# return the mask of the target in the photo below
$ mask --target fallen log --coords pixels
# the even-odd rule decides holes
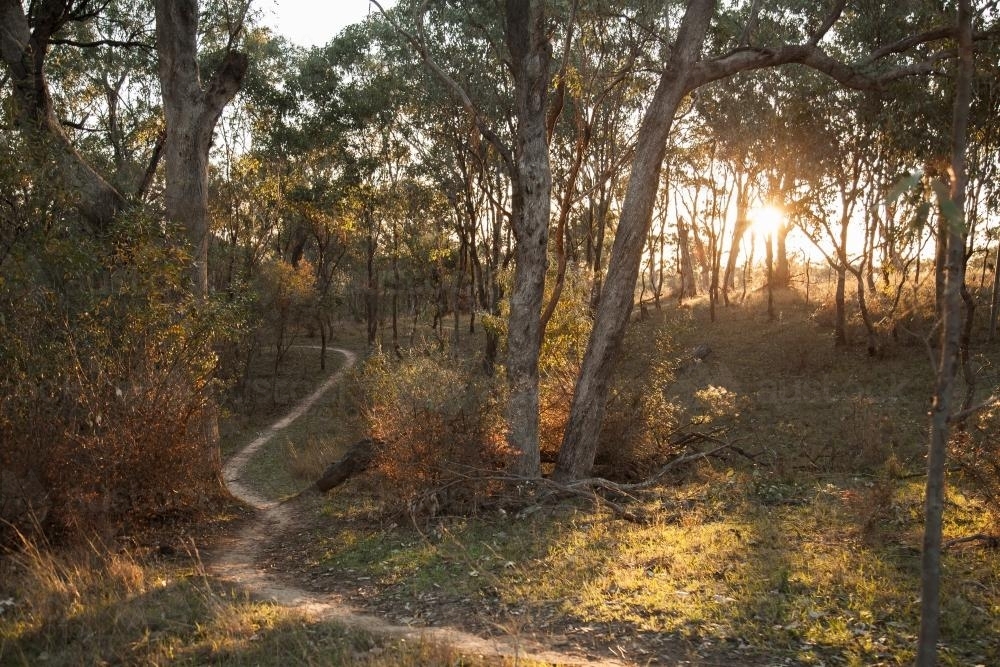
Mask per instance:
[[[370,438],[366,438],[349,447],[342,457],[328,466],[321,477],[313,485],[315,489],[321,493],[326,493],[344,483],[353,476],[365,471],[369,466],[374,458],[376,450],[380,443]]]

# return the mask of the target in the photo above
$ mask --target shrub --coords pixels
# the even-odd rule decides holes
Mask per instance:
[[[433,515],[443,511],[473,513],[498,485],[494,475],[507,466],[511,459],[502,417],[502,393],[496,381],[482,376],[472,364],[463,365],[436,353],[416,353],[394,362],[379,352],[369,359],[364,369],[366,397],[363,415],[373,439],[379,443],[374,462],[375,486],[389,510],[406,510],[417,515]]]
[[[219,331],[239,329],[224,309],[192,299],[184,294],[187,260],[173,236],[145,220],[122,220],[108,237],[100,238],[64,230],[41,232],[15,247],[0,269],[0,392],[5,397],[0,410],[0,514],[23,531],[35,522],[52,535],[74,528],[100,528],[197,506],[217,491],[218,456],[212,436],[215,357],[211,346]]]
[[[666,322],[657,317],[647,320],[629,323],[611,384],[596,459],[601,474],[618,479],[632,479],[642,476],[671,453],[666,437],[676,428],[677,408],[668,400],[665,390],[673,380],[678,363],[676,340],[678,329],[687,325],[679,317]],[[568,419],[573,393],[592,326],[590,310],[591,283],[578,272],[569,270],[559,305],[555,310],[547,328],[540,355],[540,443],[543,461],[556,459]]]
[[[965,429],[954,432],[950,442],[950,457],[955,463],[961,480],[969,492],[982,502],[989,516],[990,530],[1000,533],[1000,409],[994,406],[969,420]]]
[[[687,323],[672,312],[670,322],[631,323],[622,346],[622,356],[612,380],[597,456],[597,463],[605,467],[608,475],[622,479],[634,480],[645,476],[675,454],[669,437],[677,430],[681,409],[669,399],[669,388],[674,381],[680,361],[677,343],[678,331]]]

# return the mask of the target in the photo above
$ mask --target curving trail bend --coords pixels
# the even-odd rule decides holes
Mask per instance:
[[[356,355],[347,349],[329,348],[345,357],[345,365],[329,377],[316,390],[227,461],[223,468],[223,475],[226,485],[234,496],[258,510],[260,514],[215,560],[211,567],[212,571],[224,579],[238,584],[256,596],[305,613],[317,620],[334,622],[349,628],[380,635],[416,641],[422,640],[449,645],[464,654],[529,660],[556,665],[605,665],[622,667],[627,663],[611,660],[595,660],[549,650],[533,642],[509,636],[485,639],[454,628],[438,627],[416,627],[393,624],[378,617],[361,613],[339,600],[337,595],[310,592],[279,581],[256,565],[260,545],[292,524],[295,519],[289,506],[264,497],[251,488],[242,478],[246,465],[252,456],[284,429],[304,414],[325,394],[340,381],[344,373],[356,363]]]

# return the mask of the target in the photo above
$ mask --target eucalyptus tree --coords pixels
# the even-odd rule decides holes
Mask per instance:
[[[21,0],[3,0],[0,4],[0,53],[10,80],[16,123],[29,148],[26,158],[39,166],[54,163],[56,177],[75,193],[75,206],[92,229],[108,228],[126,204],[127,197],[140,190],[142,182],[127,183],[133,190],[123,192],[94,166],[93,158],[81,151],[77,135],[86,131],[88,126],[69,117],[64,123],[65,107],[58,106],[50,84],[53,66],[51,54],[70,52],[69,65],[76,65],[76,71],[59,72],[78,82],[77,90],[94,85],[93,77],[81,68],[86,64],[94,65],[94,59],[74,51],[102,51],[98,59],[104,64],[114,59],[107,54],[116,49],[125,49],[140,54],[152,51],[150,31],[122,11],[119,3],[92,2],[87,0],[46,0],[30,4],[26,10]],[[97,67],[107,88],[103,92],[86,91],[107,97],[108,105],[100,107],[107,123],[104,130],[114,152],[119,152],[124,163],[123,129],[117,112],[121,92],[129,75],[128,68]],[[133,74],[139,86],[145,85],[142,69],[137,67]]]
[[[939,25],[912,38],[897,26],[886,26],[883,46],[852,62],[844,54],[839,61],[820,44],[842,17],[846,2],[836,2],[830,11],[793,20],[776,5],[764,11],[756,1],[743,12],[725,12],[726,21],[715,22],[714,47],[728,50],[714,56],[702,56],[708,31],[717,10],[712,0],[691,0],[685,9],[676,12],[678,29],[664,63],[661,78],[640,126],[636,154],[610,261],[608,275],[577,384],[555,475],[562,479],[577,479],[588,474],[593,464],[608,388],[608,383],[631,310],[645,236],[651,220],[659,176],[673,122],[685,95],[712,81],[718,81],[742,71],[798,63],[811,67],[850,87],[878,87],[904,76],[928,71],[951,54],[939,48],[914,53],[911,48],[942,41],[954,33],[951,25]],[[762,23],[782,22],[797,43],[757,41]],[[739,32],[725,29],[737,25]]]
[[[425,20],[426,2],[418,8],[413,27],[408,30],[391,17],[401,15],[399,11],[387,15],[407,38],[425,62],[458,100],[483,138],[491,143],[503,160],[511,186],[511,227],[516,240],[514,277],[510,295],[510,313],[507,326],[508,344],[506,375],[510,391],[507,406],[508,442],[517,454],[514,471],[531,478],[540,475],[540,458],[538,437],[539,395],[538,361],[541,339],[541,312],[547,263],[547,251],[551,202],[551,172],[548,149],[547,115],[551,77],[552,48],[545,3],[533,0],[507,0],[500,15],[487,3],[474,3],[464,8],[467,13],[462,24],[489,31],[502,24],[504,52],[491,50],[498,43],[488,39],[486,53],[499,58],[507,67],[501,70],[501,86],[510,91],[512,115],[502,118],[490,118],[470,94],[468,82],[462,80],[468,73],[449,72],[441,66],[437,50],[448,45],[445,40],[429,38]],[[510,141],[503,140],[498,128],[504,125],[509,128]]]
[[[49,200],[31,222],[35,239],[55,239],[71,253],[52,255],[44,243],[25,253],[40,270],[23,277],[24,294],[38,296],[57,288],[67,295],[59,311],[47,312],[28,307],[18,316],[40,325],[30,335],[70,371],[69,343],[82,343],[75,353],[87,356],[72,380],[57,374],[63,399],[42,402],[18,416],[44,414],[46,409],[60,408],[42,419],[51,422],[40,468],[61,456],[100,477],[93,495],[127,494],[138,486],[143,497],[191,486],[191,493],[205,493],[218,466],[210,381],[216,360],[210,346],[217,333],[218,311],[204,306],[208,275],[199,280],[207,255],[207,152],[217,114],[238,87],[241,57],[231,54],[206,90],[198,79],[198,58],[207,54],[198,47],[197,3],[172,3],[156,25],[152,3],[92,2],[88,0],[44,0],[28,3],[7,0],[0,4],[0,57],[3,63],[5,106],[14,117],[22,160],[11,165],[36,196]],[[91,430],[93,447],[79,445],[77,415],[88,410],[110,415],[124,394],[130,410]],[[185,224],[190,234],[179,237],[154,204],[144,205],[160,184],[156,168],[161,150],[167,162],[165,201],[169,220]],[[203,243],[195,278],[187,275],[187,249]],[[66,260],[62,285],[50,282],[57,263]],[[52,477],[54,495],[66,492],[65,481]],[[181,199],[193,215],[178,216]],[[21,448],[35,436],[21,431]],[[178,126],[194,117],[182,138]],[[29,199],[16,205],[24,212]],[[117,384],[120,394],[106,392]]]

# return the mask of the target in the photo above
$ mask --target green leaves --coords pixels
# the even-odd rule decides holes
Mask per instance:
[[[923,177],[922,170],[917,170],[911,173],[906,172],[898,178],[885,196],[885,201],[887,205],[893,205],[903,194],[913,190],[920,184]]]
[[[952,198],[949,184],[938,178],[930,179],[925,186],[924,174],[920,169],[911,173],[907,172],[900,176],[886,194],[885,203],[890,206],[894,204],[903,196],[907,194],[922,197],[922,201],[917,206],[910,226],[916,231],[923,229],[929,219],[931,203],[928,197],[932,193],[937,204],[938,210],[946,222],[952,233],[965,234],[964,212]],[[925,190],[926,186],[930,188],[930,193]]]

